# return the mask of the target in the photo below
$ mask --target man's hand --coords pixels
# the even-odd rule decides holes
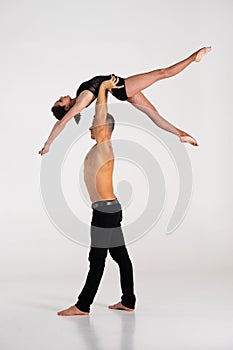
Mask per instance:
[[[115,75],[112,75],[110,80],[103,81],[101,85],[107,90],[110,90],[114,88],[115,89],[119,89],[123,87],[124,87],[124,85],[118,86],[117,85],[118,81],[119,83],[119,78],[114,76]]]
[[[48,152],[49,152],[50,147],[51,146],[45,143],[44,147],[37,153],[41,154],[41,156]]]

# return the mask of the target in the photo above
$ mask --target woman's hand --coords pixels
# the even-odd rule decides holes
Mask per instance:
[[[110,90],[114,88],[115,89],[119,89],[123,87],[124,87],[124,85],[118,86],[117,85],[118,81],[119,83],[119,78],[113,75],[112,75],[110,80],[103,81],[101,85],[107,90]]]
[[[50,146],[50,144],[49,146],[46,142],[44,146],[38,153],[42,155],[41,156],[48,152],[49,152]]]

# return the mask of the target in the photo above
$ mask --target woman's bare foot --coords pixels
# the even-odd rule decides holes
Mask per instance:
[[[195,60],[196,62],[200,62],[203,57],[212,50],[211,46],[209,47],[205,47],[199,50],[196,55]]]
[[[188,143],[189,143],[194,146],[199,146],[197,142],[191,135],[186,134],[184,135],[180,135],[179,138],[180,136],[180,141],[183,143],[187,142]]]
[[[86,315],[90,314],[88,312],[84,312],[80,310],[75,306],[72,306],[64,310],[57,312],[57,315],[65,316],[80,315]]]
[[[117,302],[119,303],[113,305],[109,305],[108,308],[111,309],[123,310],[127,311],[131,312],[129,311],[133,311],[135,310],[124,306],[121,302]]]

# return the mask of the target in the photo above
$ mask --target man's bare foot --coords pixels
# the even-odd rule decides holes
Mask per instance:
[[[72,306],[64,310],[57,312],[57,315],[65,316],[80,315],[86,315],[90,314],[88,312],[84,312],[80,310],[75,306]]]
[[[211,46],[209,47],[205,47],[199,50],[196,55],[195,60],[196,62],[200,62],[203,57],[212,50]]]
[[[130,312],[130,311],[134,311],[135,310],[124,306],[121,302],[117,302],[119,303],[113,305],[109,305],[108,308],[111,309],[124,310]]]
[[[187,142],[188,143],[189,143],[194,146],[199,146],[196,140],[190,135],[186,134],[187,135],[181,135],[180,137],[180,141],[183,143]]]

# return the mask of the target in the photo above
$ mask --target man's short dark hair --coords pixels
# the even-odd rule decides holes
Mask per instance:
[[[61,120],[67,112],[68,111],[66,111],[64,106],[53,106],[51,110],[54,116],[59,120]]]
[[[115,123],[115,121],[112,115],[108,113],[107,114],[106,119],[106,123],[110,132],[112,133],[114,129]]]

